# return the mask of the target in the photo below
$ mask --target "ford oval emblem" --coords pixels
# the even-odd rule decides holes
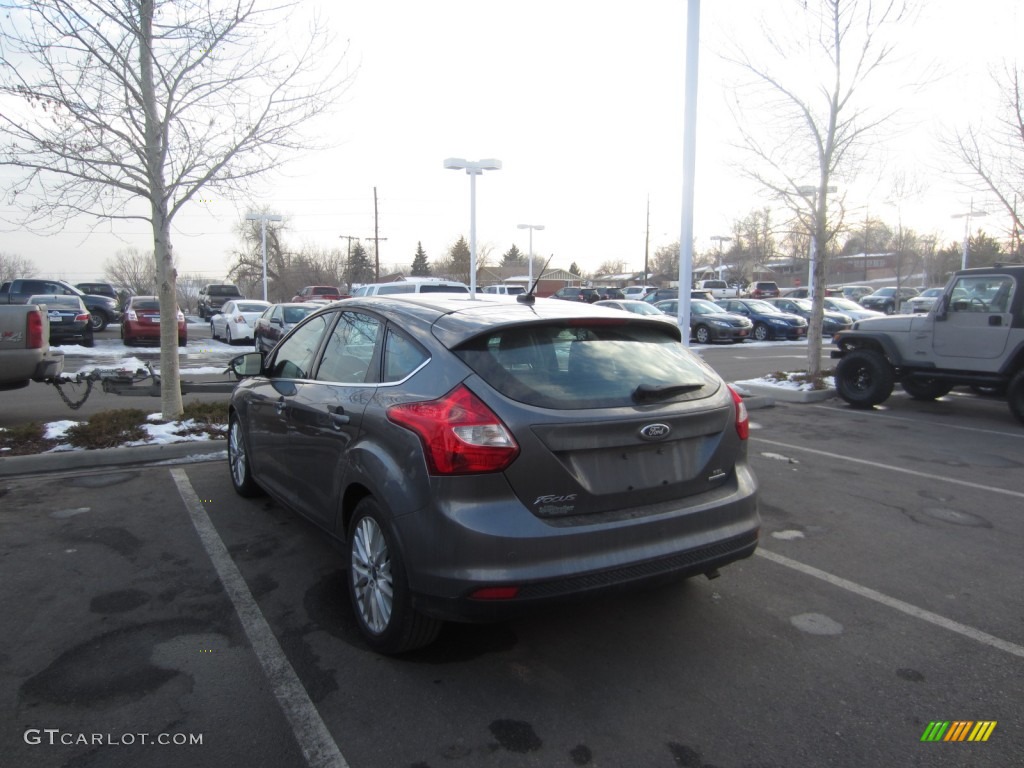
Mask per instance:
[[[668,425],[661,423],[645,425],[640,431],[640,436],[647,440],[660,440],[665,438],[670,434],[671,429]]]

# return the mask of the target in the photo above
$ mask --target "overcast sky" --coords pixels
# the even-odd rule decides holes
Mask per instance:
[[[529,238],[516,224],[544,224],[533,240],[535,253],[554,256],[552,267],[595,269],[603,262],[622,258],[632,270],[643,267],[647,200],[650,196],[650,251],[677,240],[680,233],[686,0],[639,0],[630,4],[605,0],[439,0],[324,3],[330,24],[350,45],[348,62],[356,74],[344,101],[320,129],[337,147],[297,160],[282,177],[254,183],[254,202],[289,217],[288,244],[344,247],[343,235],[371,238],[374,232],[373,195],[377,188],[382,266],[410,263],[420,240],[430,260],[440,258],[460,235],[469,236],[469,180],[465,173],[442,169],[445,157],[500,158],[504,168],[477,178],[477,242],[497,260],[513,243],[526,252]],[[847,207],[896,222],[896,208],[882,204],[891,195],[886,175],[899,167],[910,171],[925,191],[900,207],[904,225],[939,235],[943,243],[962,238],[963,222],[949,217],[970,205],[970,193],[956,183],[937,148],[940,130],[995,106],[988,70],[1014,55],[1024,36],[1024,11],[1019,0],[928,0],[916,21],[899,29],[900,66],[892,70],[878,99],[899,99],[905,109],[885,142],[888,151],[846,186]],[[702,5],[695,231],[698,251],[710,247],[712,235],[728,235],[733,221],[767,202],[737,173],[734,124],[726,106],[736,74],[719,58],[732,44],[758,51],[764,44],[758,16],[767,10],[782,19],[800,5],[794,0],[705,0]],[[150,251],[153,239],[143,224],[116,224],[116,235],[88,232],[87,221],[77,221],[58,236],[40,237],[5,230],[0,250],[33,260],[39,273],[79,281],[102,276],[104,261],[126,245]],[[235,227],[249,205],[206,197],[178,215],[172,236],[180,271],[220,280],[228,269]],[[1003,220],[994,216],[975,223],[1000,236]],[[924,71],[929,83],[917,91],[909,86]]]

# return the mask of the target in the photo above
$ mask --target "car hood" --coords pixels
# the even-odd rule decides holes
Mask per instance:
[[[893,315],[887,316],[883,315],[881,316],[858,320],[855,324],[856,330],[871,331],[896,332],[909,332],[915,322],[920,322],[922,318],[916,318],[909,315]]]

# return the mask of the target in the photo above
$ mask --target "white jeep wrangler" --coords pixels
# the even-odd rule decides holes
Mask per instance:
[[[837,360],[835,382],[838,395],[853,407],[870,408],[887,400],[897,381],[911,397],[921,400],[935,399],[948,393],[954,386],[967,385],[978,392],[1006,396],[1011,413],[1024,423],[1024,266],[999,266],[965,270],[955,273],[927,315],[895,315],[857,321],[851,330],[839,332],[833,339],[837,347],[830,355]]]

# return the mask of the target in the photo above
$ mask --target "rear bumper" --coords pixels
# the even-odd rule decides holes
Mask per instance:
[[[709,572],[752,554],[756,548],[760,526],[755,479],[746,464],[738,464],[733,475],[714,491],[673,503],[638,507],[612,519],[604,518],[592,524],[551,524],[531,515],[525,508],[511,509],[507,503],[490,508],[484,496],[478,506],[425,509],[394,519],[415,605],[422,612],[450,621],[492,621],[517,616],[544,605],[620,591]],[[475,599],[472,594],[484,587],[517,587],[515,597],[497,600]]]

